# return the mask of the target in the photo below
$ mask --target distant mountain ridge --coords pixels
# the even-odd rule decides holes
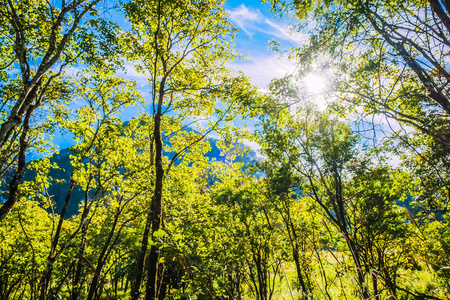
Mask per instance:
[[[50,161],[57,164],[60,168],[51,169],[49,174],[52,178],[63,181],[60,184],[55,182],[48,187],[48,194],[51,196],[54,203],[54,209],[56,213],[60,213],[66,197],[69,187],[70,174],[72,173],[73,169],[70,160],[70,155],[71,153],[69,148],[61,149],[58,154],[54,154],[51,158]],[[78,213],[79,205],[84,197],[84,191],[79,187],[75,187],[72,193],[71,198],[66,213],[66,217],[68,218]],[[218,139],[208,138],[212,149],[206,153],[206,157],[211,161],[215,160],[220,161],[227,159],[226,154],[223,155],[217,146]],[[0,186],[0,193],[4,196],[0,198],[0,203],[4,202],[7,194],[8,188],[7,184],[14,174],[12,171],[5,173]],[[250,151],[241,158],[246,165],[258,161],[255,151]],[[28,170],[23,179],[23,181],[31,181],[35,175],[34,172]],[[241,143],[235,146],[244,147]]]

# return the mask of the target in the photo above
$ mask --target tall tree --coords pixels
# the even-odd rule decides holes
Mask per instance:
[[[51,246],[46,267],[41,277],[40,288],[40,299],[47,299],[47,290],[51,283],[53,269],[56,262],[67,250],[84,227],[89,215],[89,208],[97,199],[90,200],[88,195],[99,195],[112,192],[112,185],[117,185],[117,176],[121,178],[120,169],[124,164],[117,152],[121,141],[117,136],[121,134],[122,123],[118,118],[118,113],[125,107],[135,104],[140,95],[134,90],[134,83],[102,72],[98,67],[93,70],[85,70],[79,78],[78,96],[85,99],[87,104],[76,110],[72,119],[66,115],[64,119],[60,116],[59,123],[72,133],[78,142],[71,148],[76,154],[71,162],[74,170],[68,179],[69,189],[54,232],[51,236]],[[61,244],[61,238],[66,209],[71,199],[71,195],[75,186],[81,186],[85,192],[85,207],[78,228],[65,240]]]
[[[0,74],[1,80],[0,151],[0,177],[12,165],[17,161],[13,178],[9,181],[9,195],[7,200],[0,208],[0,220],[4,219],[17,201],[18,197],[18,186],[26,170],[26,154],[31,142],[29,136],[30,131],[34,123],[33,116],[38,109],[44,105],[49,105],[50,109],[54,108],[68,100],[70,87],[63,75],[66,68],[87,58],[89,53],[95,53],[95,39],[89,44],[94,52],[87,51],[86,35],[90,30],[80,30],[87,15],[93,16],[97,14],[95,7],[101,0],[84,1],[86,0],[61,1],[58,6],[47,1],[40,0],[32,1],[19,1],[3,0],[0,6],[0,40],[2,44]],[[92,22],[97,18],[91,17]]]
[[[330,80],[334,87],[334,96],[352,112],[360,114],[364,120],[371,124],[372,138],[377,146],[391,145],[392,152],[398,155],[409,172],[415,175],[414,184],[410,186],[410,193],[414,195],[416,205],[428,216],[439,217],[448,212],[450,189],[448,171],[450,152],[450,128],[449,119],[450,109],[449,38],[449,20],[450,15],[448,2],[431,0],[425,1],[408,0],[402,1],[373,1],[369,0],[347,1],[306,1],[272,0],[271,3],[274,10],[295,16],[299,22],[295,27],[310,34],[310,38],[300,47],[294,50],[295,57],[299,59],[305,73],[324,68],[336,76]],[[316,22],[304,22],[312,19]],[[383,140],[388,135],[389,141]]]
[[[160,250],[157,243],[151,242],[150,253],[146,261],[147,249],[152,236],[161,229],[163,191],[164,181],[173,165],[189,151],[191,147],[203,139],[209,131],[220,129],[218,124],[230,122],[238,110],[243,115],[250,109],[249,102],[252,91],[245,78],[241,76],[233,77],[223,64],[227,61],[233,59],[235,55],[231,48],[230,40],[233,34],[233,29],[227,19],[227,15],[223,7],[223,1],[216,0],[174,1],[148,0],[150,1],[132,1],[124,5],[125,12],[131,23],[132,29],[123,36],[129,50],[124,54],[131,60],[136,61],[136,69],[147,76],[150,86],[149,107],[154,126],[151,134],[151,155],[148,159],[153,167],[150,172],[153,188],[153,193],[142,240],[135,281],[132,290],[132,299],[139,298],[145,263],[147,267],[146,299],[157,298],[158,270]],[[189,122],[200,126],[200,119],[205,119],[209,123],[197,132],[192,133],[184,139],[185,143],[180,144],[168,160],[163,155],[164,142],[177,135],[178,131]]]
[[[446,146],[450,146],[448,133],[449,125],[447,119],[450,113],[449,88],[450,75],[447,70],[449,66],[446,58],[450,49],[450,44],[448,38],[450,33],[448,4],[444,1],[373,1],[369,0],[347,1],[295,1],[273,0],[271,5],[275,11],[293,14],[303,23],[298,24],[299,30],[307,31],[310,35],[309,41],[295,51],[297,56],[307,66],[314,62],[323,63],[323,55],[328,58],[326,64],[335,64],[351,77],[347,80],[339,79],[343,84],[337,87],[345,99],[362,105],[371,113],[384,113],[404,124],[412,126]],[[307,26],[303,20],[315,19],[315,26]]]

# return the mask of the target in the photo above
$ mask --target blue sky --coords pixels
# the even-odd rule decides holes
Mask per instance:
[[[298,33],[291,33],[288,28],[289,20],[281,20],[273,16],[270,12],[270,3],[263,3],[259,0],[244,1],[240,0],[227,0],[225,3],[225,8],[229,13],[230,22],[239,30],[234,41],[235,47],[243,57],[247,58],[243,61],[237,60],[228,64],[231,68],[242,71],[252,79],[252,83],[263,89],[265,89],[272,79],[278,77],[282,77],[295,70],[295,65],[285,57],[269,49],[269,45],[270,41],[274,40],[280,43],[282,50],[287,50],[291,47],[295,47],[299,45],[299,41],[304,40],[305,36]],[[127,76],[137,80],[142,89],[148,88],[146,76],[136,73],[130,65]]]
[[[255,0],[251,1],[233,0],[227,0],[225,6],[230,15],[230,20],[239,31],[235,40],[236,49],[244,56],[250,56],[244,61],[236,61],[230,64],[230,67],[242,71],[252,79],[252,83],[265,90],[271,79],[278,77],[282,77],[287,74],[295,71],[295,64],[289,61],[286,57],[272,51],[269,47],[270,41],[274,40],[280,43],[282,50],[287,50],[291,47],[296,47],[304,37],[297,33],[291,33],[289,30],[288,21],[275,18],[270,12],[270,4]]]
[[[280,43],[282,50],[287,50],[291,47],[297,46],[304,37],[297,33],[291,34],[288,28],[288,20],[281,20],[274,17],[270,12],[270,3],[263,3],[259,0],[244,1],[240,0],[226,0],[225,7],[229,13],[229,18],[232,23],[238,30],[234,43],[236,48],[242,56],[246,57],[245,60],[237,60],[227,65],[231,68],[242,71],[250,78],[252,83],[262,89],[266,89],[273,78],[278,78],[294,72],[295,68],[295,64],[291,62],[284,56],[271,50],[269,46],[270,41],[274,40]],[[126,76],[136,80],[142,92],[148,90],[148,84],[146,76],[136,73],[131,66]],[[71,146],[73,141],[70,135],[62,135],[57,132],[53,141],[61,149]],[[130,119],[138,113],[136,108],[129,108],[122,115],[124,120]]]

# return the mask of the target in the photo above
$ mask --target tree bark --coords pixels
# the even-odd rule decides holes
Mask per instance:
[[[51,246],[50,252],[47,259],[47,266],[41,278],[39,286],[40,286],[40,299],[45,299],[47,294],[47,290],[50,282],[51,274],[52,276],[53,265],[55,261],[55,253],[59,242],[60,234],[66,210],[70,200],[73,189],[75,185],[75,182],[73,178],[73,171],[70,177],[70,183],[68,191],[66,196],[64,205],[62,209],[56,231],[52,241]]]
[[[18,166],[15,174],[12,180],[9,185],[9,191],[8,200],[4,203],[0,209],[0,223],[12,209],[17,201],[19,197],[19,185],[26,171],[26,153],[28,146],[28,135],[30,128],[30,124],[29,126],[31,116],[34,110],[32,105],[28,110],[26,116],[24,120],[22,131],[20,138],[20,145],[18,161]]]
[[[132,283],[131,290],[131,300],[138,300],[140,293],[140,288],[142,281],[146,257],[146,253],[147,251],[151,225],[151,213],[149,213],[146,219],[146,223],[142,240],[141,244],[141,248],[139,254],[137,264],[136,275]]]
[[[164,171],[162,163],[162,147],[163,145],[161,137],[161,114],[163,94],[160,93],[160,100],[158,106],[158,111],[154,118],[155,155],[155,165],[156,169],[155,180],[155,187],[151,205],[151,222],[152,226],[151,230],[152,234],[159,230],[161,226],[162,208],[162,194]],[[158,246],[153,243],[150,250],[149,260],[147,268],[147,275],[148,273],[146,292],[146,300],[152,300],[157,299],[157,282],[158,266],[160,251]]]
[[[449,33],[450,33],[450,20],[449,16],[444,10],[439,0],[428,0],[432,9],[436,14],[442,22],[446,28]],[[443,1],[444,3],[447,1]]]

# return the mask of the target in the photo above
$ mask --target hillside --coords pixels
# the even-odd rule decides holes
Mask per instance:
[[[51,159],[51,163],[56,163],[60,168],[51,168],[49,175],[56,180],[64,180],[60,183],[54,182],[48,189],[48,193],[51,197],[54,203],[54,209],[56,213],[60,213],[69,187],[69,183],[70,175],[73,170],[69,156],[71,153],[69,148],[61,149],[58,154],[54,154]],[[78,211],[80,202],[84,199],[84,192],[80,187],[76,187],[73,191],[71,196],[71,200],[67,208],[66,214],[66,218],[76,215]],[[218,140],[210,138],[209,141],[212,149],[205,155],[210,161],[214,160],[221,161],[228,160],[227,154],[222,154],[216,145]],[[5,175],[0,188],[0,192],[2,196],[0,200],[5,201],[8,189],[6,182],[9,182],[13,175],[13,172],[7,172]],[[245,164],[254,163],[257,159],[255,151],[251,151],[240,158],[235,159],[238,161],[242,159]],[[29,181],[33,179],[35,175],[33,171],[27,171],[22,181]],[[46,209],[51,212],[50,208]],[[236,145],[240,147],[244,145]]]

